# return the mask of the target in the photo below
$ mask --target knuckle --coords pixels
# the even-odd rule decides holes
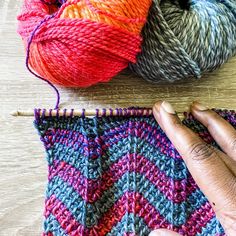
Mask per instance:
[[[204,160],[212,157],[215,153],[214,148],[210,145],[206,143],[200,142],[196,142],[198,143],[193,143],[189,148],[189,154],[192,159],[198,161]]]
[[[231,140],[230,143],[230,149],[234,151],[236,151],[236,134],[229,140]]]
[[[231,189],[233,193],[233,196],[235,201],[234,202],[236,201],[236,176],[232,176],[231,179],[231,185],[232,185]],[[236,209],[236,205],[234,205],[235,207],[235,211]]]

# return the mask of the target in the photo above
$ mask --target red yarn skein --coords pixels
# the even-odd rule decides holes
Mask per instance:
[[[54,84],[73,87],[86,87],[100,82],[104,82],[108,81],[119,72],[128,66],[129,61],[135,63],[137,54],[140,50],[142,40],[140,34],[146,19],[151,0],[144,0],[140,2],[139,0],[67,0],[66,2],[57,0],[25,0],[23,5],[21,14],[18,17],[18,32],[21,36],[25,44],[26,50],[30,50],[28,59],[31,69],[44,78]]]

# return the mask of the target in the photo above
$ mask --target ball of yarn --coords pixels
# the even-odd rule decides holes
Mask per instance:
[[[191,0],[187,1],[167,0],[153,0],[153,4],[150,10],[147,22],[143,30],[143,37],[142,52],[138,55],[137,64],[130,63],[130,68],[141,77],[153,82],[158,82],[162,80],[172,81],[192,77],[200,78],[203,72],[209,71],[213,71],[225,62],[236,53],[236,0]]]
[[[62,86],[86,87],[99,82],[104,82],[108,81],[119,72],[128,66],[130,62],[135,63],[136,59],[136,55],[140,52],[141,43],[142,39],[140,34],[147,17],[148,11],[152,0],[66,0],[25,0],[23,5],[21,14],[18,17],[19,24],[18,33],[22,36],[28,55],[28,61],[31,69],[39,75],[54,84],[64,85]]]

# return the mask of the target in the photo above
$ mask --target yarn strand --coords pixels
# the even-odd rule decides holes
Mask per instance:
[[[33,38],[36,32],[40,27],[40,26],[48,20],[54,17],[54,15],[52,15],[44,18],[35,28],[32,32],[30,36],[28,41],[26,55],[26,59],[25,63],[27,68],[31,74],[32,74],[36,77],[42,80],[43,81],[47,82],[53,89],[56,93],[56,102],[54,110],[55,109],[59,109],[60,99],[60,94],[58,90],[55,85],[54,85],[48,80],[35,73],[30,67],[29,64],[30,51],[30,47],[32,43]]]

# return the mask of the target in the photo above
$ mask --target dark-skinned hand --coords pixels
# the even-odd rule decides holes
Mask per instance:
[[[206,127],[214,139],[223,151],[221,151],[206,143],[195,133],[184,125],[182,123],[170,103],[159,101],[154,105],[153,110],[154,117],[180,154],[185,162],[188,169],[196,182],[211,204],[215,212],[217,218],[223,227],[227,236],[236,236],[236,130],[225,120],[213,111],[197,102],[193,102],[190,108],[190,110],[193,116]],[[180,234],[164,229],[161,229],[150,232],[149,236],[158,236],[162,235],[169,236],[177,236]]]

